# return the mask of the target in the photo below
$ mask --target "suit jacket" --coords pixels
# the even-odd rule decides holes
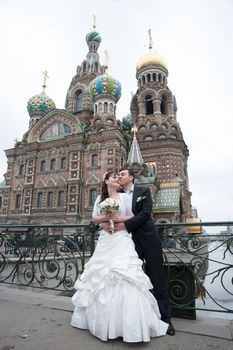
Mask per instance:
[[[124,223],[128,232],[131,232],[134,240],[143,247],[150,247],[156,245],[161,245],[161,241],[156,229],[154,222],[151,215],[152,213],[152,204],[153,206],[150,190],[149,188],[135,186],[134,189],[132,203],[132,211],[134,215],[133,217],[126,221]]]

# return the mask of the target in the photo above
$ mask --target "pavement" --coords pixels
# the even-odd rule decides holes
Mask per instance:
[[[165,350],[233,350],[233,317],[230,319],[200,317],[196,320],[192,320],[177,318],[173,318],[173,323],[176,329],[176,335],[153,338],[149,343],[124,343],[121,338],[104,342],[94,337],[87,330],[81,330],[71,327],[70,322],[73,306],[71,303],[71,298],[55,291],[35,290],[21,289],[0,283],[0,350],[77,350],[120,350],[131,349],[150,350],[154,349]]]

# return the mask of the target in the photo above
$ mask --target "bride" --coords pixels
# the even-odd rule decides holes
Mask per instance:
[[[83,273],[79,279],[75,282],[76,293],[72,296],[72,301],[75,307],[72,317],[71,325],[78,328],[87,329],[95,336],[104,341],[117,338],[122,336],[125,342],[149,342],[150,338],[165,335],[167,330],[168,324],[160,320],[160,314],[156,300],[149,290],[153,288],[148,276],[142,271],[142,262],[138,257],[131,237],[126,230],[109,233],[101,229],[98,241],[94,254],[86,265]],[[126,194],[117,192],[119,185],[118,176],[111,172],[107,172],[105,176],[102,187],[101,195],[97,197],[92,216],[94,223],[99,224],[111,220],[118,222],[123,222],[132,217],[131,206],[131,198]],[[102,213],[100,205],[107,197],[119,203],[119,211],[116,213]]]

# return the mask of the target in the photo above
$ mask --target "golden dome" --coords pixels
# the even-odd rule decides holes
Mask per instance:
[[[160,54],[156,52],[150,51],[150,52],[143,56],[139,59],[136,65],[136,69],[138,70],[145,66],[153,64],[160,65],[166,68],[167,70],[167,64],[165,60]]]

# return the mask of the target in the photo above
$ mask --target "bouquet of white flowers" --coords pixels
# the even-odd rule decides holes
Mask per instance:
[[[104,201],[99,204],[100,206],[100,211],[101,213],[105,213],[118,212],[120,208],[120,202],[112,198],[106,198]],[[113,233],[114,231],[114,223],[112,219],[109,219],[112,231]]]

